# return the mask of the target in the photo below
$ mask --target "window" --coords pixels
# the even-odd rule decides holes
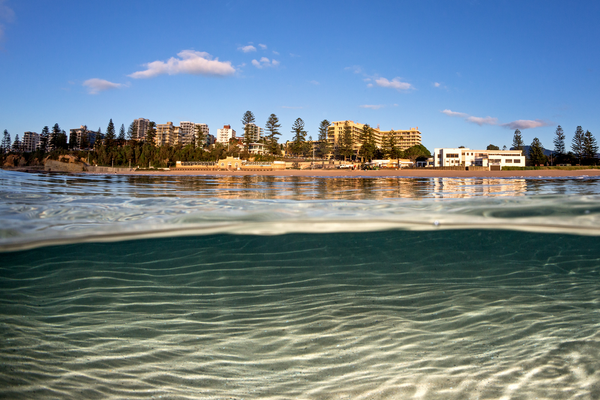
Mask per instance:
[[[520,163],[521,160],[519,159],[514,159],[514,163],[518,163],[516,164]]]
[[[506,158],[505,163],[512,163],[512,159],[507,159]]]

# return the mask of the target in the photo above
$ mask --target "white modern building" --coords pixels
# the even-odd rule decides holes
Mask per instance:
[[[228,141],[233,138],[236,138],[236,130],[232,129],[230,125],[224,125],[223,129],[218,129],[217,132],[217,136],[216,140],[218,143],[222,143],[226,144],[230,142]]]
[[[525,157],[520,150],[474,150],[467,148],[435,148],[434,153],[434,167],[464,167],[475,166],[488,167],[491,169],[500,169],[504,166],[525,166]]]

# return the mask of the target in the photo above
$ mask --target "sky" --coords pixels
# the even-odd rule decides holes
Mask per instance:
[[[600,85],[600,1],[425,1],[284,1],[224,1],[0,0],[0,130],[7,129],[12,137],[58,123],[65,131],[84,125],[105,132],[110,118],[118,128],[142,117],[160,123],[186,121],[209,124],[211,134],[228,123],[241,135],[243,114],[250,109],[261,127],[274,112],[281,122],[281,142],[292,138],[291,128],[297,117],[303,120],[309,136],[316,140],[320,122],[350,120],[387,130],[419,127],[426,148],[465,146],[482,150],[489,144],[510,147],[515,129],[520,129],[527,145],[536,137],[550,150],[557,125],[564,127],[568,145],[578,125],[598,136],[600,129]]]

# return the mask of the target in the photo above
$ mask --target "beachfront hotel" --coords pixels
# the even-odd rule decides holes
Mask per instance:
[[[380,148],[385,146],[385,140],[390,134],[394,134],[396,146],[401,150],[405,150],[416,145],[421,145],[421,133],[417,127],[406,130],[387,130],[383,131],[378,127],[371,127],[373,134],[375,145]],[[362,144],[360,139],[365,125],[349,120],[343,121],[333,121],[328,129],[328,141],[334,148],[340,145],[344,133],[344,129],[347,124],[351,132],[353,140],[353,150],[357,155]]]
[[[491,170],[498,169],[499,171],[502,167],[509,166],[525,167],[525,157],[520,150],[474,150],[467,148],[435,148],[434,153],[434,167],[468,167],[472,166],[487,167]]]

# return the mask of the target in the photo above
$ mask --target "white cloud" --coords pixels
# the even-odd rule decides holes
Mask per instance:
[[[400,79],[399,78],[395,78],[390,81],[388,79],[384,78],[379,78],[375,80],[376,84],[381,87],[392,88],[401,91],[409,90],[415,88],[409,83],[400,81]]]
[[[86,80],[83,84],[86,88],[87,86],[89,94],[96,94],[102,91],[121,88],[126,85],[111,82],[106,80],[95,78]]]
[[[280,53],[276,51],[272,51],[273,54],[277,55],[281,54]]]
[[[363,108],[376,110],[385,107],[384,105],[361,105],[358,107]]]
[[[438,82],[436,82],[432,84],[434,85],[432,86],[436,87],[440,87],[442,85]]]
[[[263,50],[266,50],[267,49],[267,45],[263,44],[259,44],[258,46]]]
[[[449,116],[454,116],[461,117],[465,118],[468,117],[468,114],[459,112],[455,112],[448,109],[446,109],[441,112]]]
[[[255,47],[252,45],[248,45],[246,46],[238,47],[238,51],[239,50],[245,53],[253,52],[257,51],[256,47]]]
[[[470,122],[474,123],[480,126],[487,125],[497,125],[498,123],[498,119],[489,116],[485,117],[480,117],[470,116],[465,119],[469,122]]]
[[[308,82],[314,85],[320,85],[320,82],[319,82],[315,80],[312,80]]]
[[[500,125],[510,129],[528,129],[549,126],[553,124],[547,121],[537,120],[518,120]]]
[[[511,129],[528,129],[552,125],[552,123],[540,120],[519,120],[507,123],[499,123],[497,118],[491,117],[479,117],[471,116],[465,113],[457,112],[452,111],[448,109],[441,111],[441,112],[449,116],[453,117],[457,117],[464,118],[468,122],[474,123],[480,126],[486,125],[499,126]]]
[[[260,69],[267,67],[275,67],[279,65],[279,61],[275,60],[270,60],[266,57],[262,57],[259,61],[255,59],[252,60],[252,64],[256,67]]]
[[[185,50],[178,53],[179,58],[172,57],[166,62],[160,61],[156,61],[145,64],[147,70],[135,72],[129,76],[136,79],[143,78],[149,78],[164,74],[174,75],[179,74],[210,75],[217,75],[224,76],[233,74],[236,70],[232,66],[230,61],[222,62],[205,52],[201,52],[190,50]]]

